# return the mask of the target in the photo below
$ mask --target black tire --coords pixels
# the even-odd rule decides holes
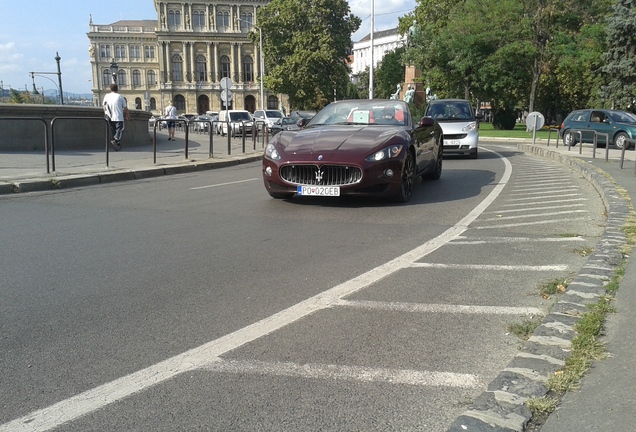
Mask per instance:
[[[438,150],[437,160],[435,164],[435,167],[433,171],[427,174],[422,175],[422,180],[436,180],[440,179],[442,171],[443,159],[443,144],[440,143]]]
[[[272,198],[279,199],[289,199],[293,197],[294,193],[273,192],[269,192],[269,193]]]
[[[408,151],[405,157],[404,166],[402,171],[401,180],[400,190],[397,195],[394,196],[394,201],[398,202],[405,203],[409,201],[412,195],[415,179],[415,174],[416,170],[415,161],[412,152]]]
[[[476,147],[474,150],[469,153],[469,158],[472,159],[478,159],[478,150]]]
[[[614,144],[618,149],[622,149],[625,145],[626,146],[625,148],[626,150],[630,148],[630,145],[625,142],[625,140],[629,139],[629,138],[626,133],[622,132],[619,132],[614,138]]]
[[[576,138],[575,134],[568,130],[566,130],[563,135],[563,142],[565,146],[575,146],[576,144]]]

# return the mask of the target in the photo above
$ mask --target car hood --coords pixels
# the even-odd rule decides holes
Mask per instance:
[[[467,133],[463,129],[472,123],[474,124],[475,120],[470,121],[439,121],[439,125],[440,125],[444,134],[456,134]]]
[[[404,126],[397,127],[372,125],[374,126],[329,125],[324,127],[312,127],[296,131],[288,131],[279,135],[278,142],[281,149],[287,153],[296,154],[311,154],[317,152],[341,152],[346,151],[350,152],[367,151],[375,149],[397,134],[406,133]]]

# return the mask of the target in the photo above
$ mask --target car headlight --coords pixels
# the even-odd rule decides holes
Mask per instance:
[[[273,144],[268,144],[265,150],[265,153],[266,157],[272,160],[276,161],[281,159],[281,155],[280,154]]]
[[[469,132],[475,130],[476,130],[477,127],[476,122],[471,122],[473,123],[470,123],[466,126],[462,128],[462,131],[465,132]]]
[[[366,158],[366,161],[372,162],[375,161],[382,161],[380,160],[395,158],[399,156],[403,148],[403,145],[394,145],[385,148],[377,152]]]

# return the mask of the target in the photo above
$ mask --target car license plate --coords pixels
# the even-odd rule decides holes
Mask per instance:
[[[444,140],[444,144],[447,145],[460,145],[460,141],[458,140]]]
[[[340,196],[340,187],[313,186],[297,186],[297,195],[320,196]]]

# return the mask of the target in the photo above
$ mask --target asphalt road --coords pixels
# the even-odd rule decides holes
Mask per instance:
[[[560,164],[518,152],[514,146],[492,144],[475,160],[447,158],[440,182],[419,182],[410,203],[402,206],[372,199],[271,199],[263,188],[259,164],[69,190],[0,197],[0,329],[1,375],[0,430],[58,430],[62,431],[119,430],[160,431],[195,430],[242,431],[445,430],[517,353],[520,342],[507,326],[544,315],[554,300],[539,296],[538,285],[576,272],[604,229],[604,207],[594,188]]]

